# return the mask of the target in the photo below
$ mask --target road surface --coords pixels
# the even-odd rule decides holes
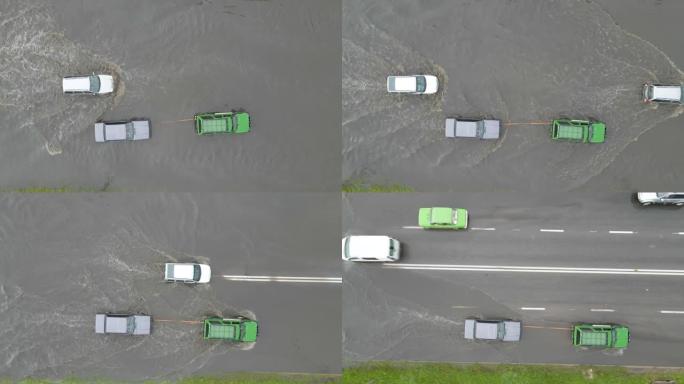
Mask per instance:
[[[528,195],[497,193],[465,194],[348,195],[343,202],[345,234],[386,234],[402,241],[402,260],[394,264],[344,263],[343,305],[344,363],[366,360],[417,360],[485,362],[550,363],[683,366],[684,360],[678,351],[682,342],[681,323],[684,318],[684,263],[681,249],[684,238],[681,216],[684,211],[671,208],[640,209],[631,202],[630,195],[621,193]],[[572,347],[569,331],[572,322],[622,322],[630,327],[633,339],[625,351],[577,351]],[[487,344],[467,342],[463,339],[463,319],[470,316],[520,319],[524,326],[522,340],[519,344]],[[418,209],[424,206],[452,206],[470,209],[469,231],[426,231],[416,228]]]

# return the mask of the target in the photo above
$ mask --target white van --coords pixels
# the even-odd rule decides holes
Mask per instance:
[[[683,96],[683,85],[671,85],[649,84],[644,84],[643,93],[644,102],[648,102],[671,103],[680,104],[684,103]]]
[[[63,93],[86,94],[100,95],[112,93],[114,89],[114,81],[112,75],[96,75],[94,74],[89,76],[69,76],[63,78]]]
[[[387,236],[348,236],[342,239],[342,259],[348,261],[371,262],[393,262],[399,260],[400,256],[400,245],[399,241]]]
[[[164,280],[168,282],[199,283],[208,283],[211,278],[211,270],[210,265],[193,263],[165,263],[165,271]]]

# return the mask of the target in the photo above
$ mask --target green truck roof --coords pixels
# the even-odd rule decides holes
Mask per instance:
[[[213,112],[209,113],[201,113],[194,116],[196,131],[199,135],[221,133],[245,133],[250,131],[250,115],[246,112]]]
[[[256,321],[242,318],[234,319],[225,319],[216,317],[210,318],[204,320],[204,339],[211,339],[230,340],[238,342],[252,342],[256,341],[258,330],[258,324]]]

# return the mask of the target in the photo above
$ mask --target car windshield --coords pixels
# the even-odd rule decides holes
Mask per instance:
[[[424,92],[426,89],[426,80],[424,76],[416,76],[416,92]]]
[[[98,76],[92,75],[93,76],[89,76],[90,84],[90,92],[95,93],[99,92],[100,88],[100,80]]]
[[[199,265],[194,265],[193,274],[193,280],[195,281],[199,281],[200,279],[201,274],[201,270]]]
[[[127,123],[126,124],[126,139],[129,140],[133,140],[135,135],[135,130],[133,126],[133,123],[129,122]]]
[[[134,333],[135,329],[135,320],[133,316],[129,316],[127,319],[127,333],[131,334]]]

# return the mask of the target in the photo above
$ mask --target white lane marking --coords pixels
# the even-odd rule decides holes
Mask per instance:
[[[599,231],[595,230],[591,230],[588,232],[592,233],[596,233]]]
[[[486,228],[478,227],[472,227],[471,230],[491,231],[495,231],[496,229],[497,228],[489,227],[484,227]]]
[[[422,227],[418,226],[402,226],[403,229],[422,229]]]
[[[305,277],[283,276],[259,276],[237,275],[222,275],[222,277],[228,280],[235,281],[264,282],[274,282],[297,283],[323,283],[342,284],[342,277]]]
[[[610,230],[609,233],[612,234],[634,234],[634,232],[632,231],[628,231],[614,230]]]
[[[684,314],[684,311],[680,310],[660,310],[659,312],[663,314]]]
[[[506,266],[484,265],[460,265],[438,264],[410,264],[402,263],[398,264],[388,263],[383,263],[383,268],[394,269],[423,270],[459,271],[482,272],[516,272],[539,273],[576,274],[597,274],[620,275],[638,275],[661,276],[684,276],[684,270],[653,269],[637,268],[591,268],[569,267],[551,267],[529,266]]]
[[[684,232],[676,232],[674,233],[672,234],[674,235],[684,235]]]
[[[519,309],[529,311],[544,311],[547,309],[543,307],[522,307]]]
[[[551,232],[560,233],[564,232],[564,229],[540,229],[540,232]]]
[[[460,305],[456,306],[452,306],[452,308],[459,309],[463,309],[478,308],[475,306],[463,306]]]
[[[593,308],[589,310],[592,312],[615,312],[615,310],[613,309],[595,309]]]

